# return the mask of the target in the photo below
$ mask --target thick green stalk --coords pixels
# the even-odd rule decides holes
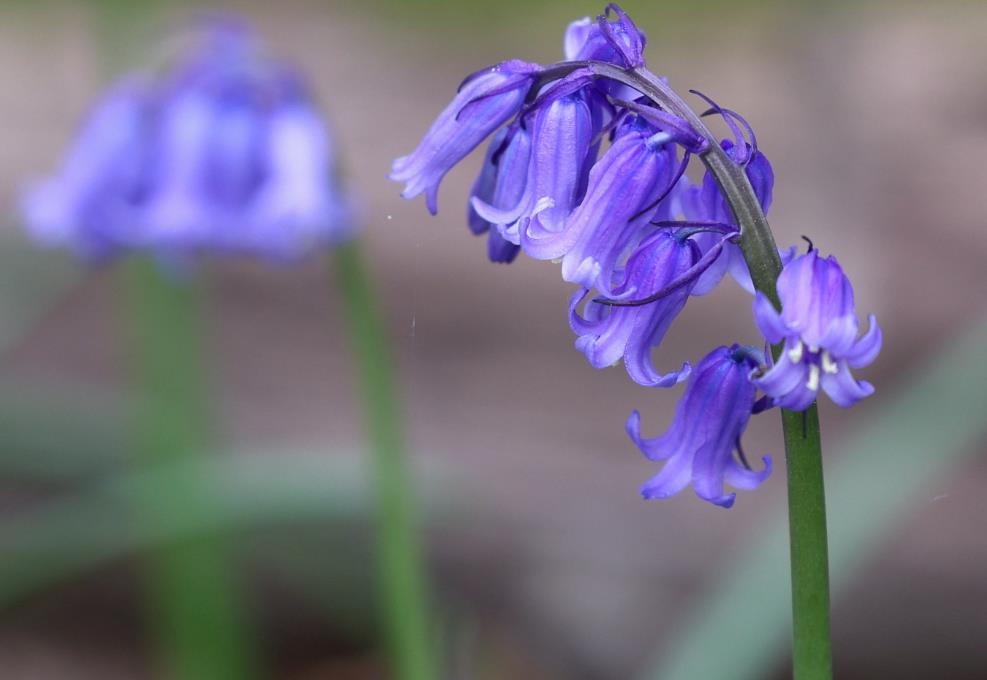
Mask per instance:
[[[832,677],[828,556],[824,490],[818,412],[814,403],[806,412],[800,413],[782,410],[782,419],[787,461],[793,605],[793,667],[795,680],[825,680]],[[645,70],[625,70],[610,64],[592,62],[589,66],[596,74],[625,83],[648,96],[666,110],[685,119],[710,142],[709,149],[699,156],[716,180],[741,229],[740,245],[756,288],[761,291],[780,309],[775,282],[782,268],[777,248],[765,216],[744,170],[732,162],[699,116],[665,83]],[[771,349],[776,358],[782,348],[779,344]]]
[[[788,474],[789,522],[793,608],[794,646],[792,655],[795,680],[828,680],[832,676],[827,529],[819,418],[815,403],[803,413],[782,410]]]
[[[410,479],[402,431],[400,411],[393,378],[394,373],[385,333],[370,280],[357,242],[353,241],[335,248],[334,254],[338,287],[349,318],[350,341],[357,364],[363,395],[367,425],[373,456],[373,477],[376,490],[377,534],[381,614],[388,643],[394,677],[403,680],[432,680],[439,677],[434,649],[430,639],[427,587],[421,546],[418,534],[418,515]]]
[[[133,367],[139,389],[134,432],[135,449],[140,466],[167,466],[204,459],[212,441],[209,400],[202,362],[200,312],[195,288],[187,283],[168,280],[151,260],[136,258],[126,263],[125,287],[132,333]],[[145,576],[152,624],[165,677],[187,680],[239,680],[255,676],[255,666],[234,577],[235,566],[226,543],[217,535],[157,547],[147,555]],[[139,518],[153,534],[159,526],[171,526],[177,516],[194,512],[209,500],[202,479],[190,474],[177,480],[173,487],[141,496],[138,505]]]

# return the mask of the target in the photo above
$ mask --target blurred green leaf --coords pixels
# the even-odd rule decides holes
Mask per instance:
[[[163,544],[211,534],[280,524],[330,521],[348,524],[371,522],[373,503],[361,455],[326,455],[322,446],[307,449],[281,449],[258,452],[238,452],[209,459],[162,465],[139,472],[122,473],[106,481],[92,484],[73,496],[52,501],[0,526],[0,607],[9,606],[26,597],[113,560]],[[131,510],[138,498],[159,497],[173,509],[166,521],[151,527],[135,518]],[[426,479],[426,489],[439,485]],[[187,490],[176,496],[177,489]]]
[[[91,386],[60,382],[57,387],[7,380],[0,395],[0,483],[38,483],[48,485],[74,482],[118,464],[125,459],[127,448],[126,436],[121,425],[131,419],[129,401],[122,395],[112,394]]]
[[[31,331],[65,296],[83,278],[83,271],[72,258],[39,249],[17,232],[0,237],[0,352],[8,351],[22,341]]]

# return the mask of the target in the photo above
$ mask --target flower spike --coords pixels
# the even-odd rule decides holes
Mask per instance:
[[[483,70],[464,80],[457,122],[477,125],[468,135],[450,128],[440,135],[442,115],[428,135],[455,149],[408,181],[404,196],[428,190],[431,208],[440,176],[488,133],[496,133],[470,197],[469,222],[474,233],[488,233],[490,259],[509,262],[520,250],[533,259],[558,261],[564,281],[580,285],[569,301],[569,323],[576,336],[575,346],[596,369],[622,362],[630,377],[642,386],[667,387],[689,380],[670,430],[660,439],[642,439],[636,411],[628,422],[628,435],[649,457],[668,461],[660,473],[642,489],[646,497],[666,497],[691,483],[702,498],[728,508],[736,498],[723,487],[756,488],[771,472],[769,457],[760,471],[751,470],[739,439],[751,414],[774,407],[805,408],[820,388],[847,406],[873,389],[852,379],[848,369],[870,363],[881,347],[881,333],[876,324],[858,340],[851,292],[837,305],[835,274],[824,274],[818,290],[788,270],[805,270],[804,258],[819,256],[813,247],[800,259],[795,248],[777,253],[785,271],[776,284],[785,306],[780,314],[760,292],[754,300],[756,322],[770,343],[785,342],[786,352],[775,362],[756,349],[736,345],[715,349],[693,370],[687,361],[677,370],[659,371],[651,355],[689,299],[713,291],[728,271],[752,296],[755,292],[747,257],[754,263],[758,286],[766,290],[776,279],[775,245],[764,216],[773,199],[774,172],[750,124],[739,113],[692,89],[711,108],[697,115],[663,77],[647,70],[643,52],[647,38],[620,7],[611,3],[595,21],[587,17],[570,23],[563,39],[564,61],[516,73],[522,81],[483,82],[491,75]],[[728,139],[716,140],[700,118],[717,114],[729,129]],[[694,185],[686,170],[697,155],[707,167],[700,184]],[[828,325],[820,332],[811,330],[824,322],[811,319],[821,314]]]

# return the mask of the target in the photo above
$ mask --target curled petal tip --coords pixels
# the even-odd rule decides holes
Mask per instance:
[[[736,492],[732,492],[728,494],[713,498],[699,497],[717,506],[725,509],[729,509],[734,505],[736,498]]]

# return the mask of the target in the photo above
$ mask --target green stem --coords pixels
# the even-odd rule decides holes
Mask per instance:
[[[200,342],[200,313],[196,291],[187,283],[167,280],[152,260],[136,258],[126,263],[125,285],[133,342],[133,366],[140,389],[136,413],[134,436],[139,465],[157,467],[203,460],[212,438]],[[203,537],[155,549],[147,555],[146,576],[151,622],[167,676],[187,680],[237,680],[254,677],[255,671],[240,600],[232,575],[235,566],[228,553],[228,546],[217,537]],[[175,517],[194,511],[209,496],[201,478],[191,475],[179,479],[173,487],[140,497],[137,512],[151,532],[174,523]]]
[[[792,582],[794,646],[793,651],[793,674],[796,680],[827,680],[832,677],[828,554],[825,500],[818,408],[814,404],[803,413],[782,410],[788,473],[789,523]]]
[[[381,610],[394,676],[402,680],[432,680],[439,677],[434,651],[430,638],[427,589],[422,550],[418,535],[418,516],[408,470],[392,364],[385,333],[370,280],[358,245],[355,241],[338,246],[334,251],[338,287],[348,314],[352,350],[357,361],[374,464],[373,473],[377,507],[377,531]]]
[[[826,519],[819,423],[815,404],[802,413],[781,410],[787,461],[793,607],[793,664],[795,680],[824,680],[832,677],[829,584]],[[709,141],[709,147],[700,157],[717,182],[741,229],[740,246],[748,266],[756,289],[761,291],[780,309],[776,283],[781,267],[777,247],[763,211],[744,170],[731,160],[702,120],[666,83],[645,70],[625,70],[611,64],[591,62],[589,67],[598,75],[622,82],[645,94],[667,111],[683,118]],[[776,359],[781,353],[781,344],[771,348]]]

